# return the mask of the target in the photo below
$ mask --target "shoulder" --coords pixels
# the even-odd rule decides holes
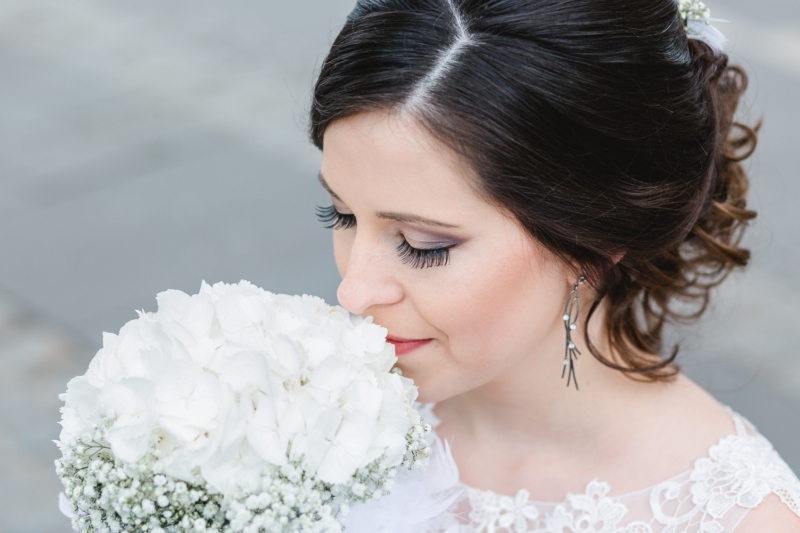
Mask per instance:
[[[769,531],[774,532],[800,532],[800,481],[791,469],[780,457],[769,442],[748,421],[733,413],[737,433],[720,440],[719,444],[711,447],[708,458],[698,460],[690,477],[696,482],[691,489],[694,497],[702,495],[708,496],[704,510],[714,517],[716,501],[727,500],[729,504],[735,504],[745,512],[735,531],[741,533]]]
[[[791,508],[788,503],[784,503],[777,494],[771,494],[764,499],[758,507],[749,511],[735,529],[735,533],[760,533],[766,531],[777,533],[795,533],[800,532],[800,501],[794,501],[795,509]]]

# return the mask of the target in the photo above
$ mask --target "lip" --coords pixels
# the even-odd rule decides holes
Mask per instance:
[[[400,356],[408,353],[429,343],[434,339],[405,339],[389,335],[385,340],[395,346],[395,355]]]

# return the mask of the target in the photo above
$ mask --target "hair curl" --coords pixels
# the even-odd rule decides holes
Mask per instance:
[[[747,178],[741,163],[755,149],[757,129],[734,121],[734,113],[747,85],[746,73],[700,41],[688,40],[673,0],[359,0],[324,61],[314,92],[310,131],[313,142],[322,150],[324,131],[333,121],[366,111],[378,110],[411,114],[436,137],[468,161],[477,175],[477,191],[513,215],[532,237],[591,281],[596,294],[589,317],[603,304],[606,332],[614,354],[606,357],[585,335],[591,353],[604,364],[644,380],[659,381],[675,375],[677,346],[664,355],[663,328],[668,321],[684,322],[699,317],[708,305],[710,290],[749,259],[749,252],[739,246],[743,228],[756,214],[746,208]]]

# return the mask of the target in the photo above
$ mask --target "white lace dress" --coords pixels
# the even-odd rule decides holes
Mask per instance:
[[[709,449],[708,456],[698,459],[692,469],[646,489],[623,495],[612,495],[609,484],[596,480],[589,482],[583,494],[568,493],[562,503],[531,501],[527,490],[521,489],[512,497],[461,485],[463,490],[455,508],[462,518],[458,533],[718,533],[734,531],[748,511],[756,507],[770,494],[775,494],[796,514],[800,517],[800,481],[769,443],[752,425],[732,412],[737,433],[724,437]],[[423,416],[434,424],[438,422],[429,407]]]

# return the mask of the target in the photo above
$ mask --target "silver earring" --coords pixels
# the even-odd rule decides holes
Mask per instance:
[[[577,324],[580,312],[580,303],[578,291],[579,286],[586,281],[585,277],[581,276],[574,286],[568,297],[565,307],[563,317],[566,333],[566,344],[564,360],[563,362],[562,379],[567,375],[567,387],[569,387],[571,379],[575,384],[576,390],[579,390],[575,374],[574,363],[580,353],[571,339],[571,332],[577,328]]]

